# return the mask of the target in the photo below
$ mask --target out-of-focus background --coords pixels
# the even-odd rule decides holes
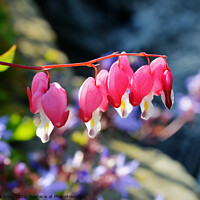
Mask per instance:
[[[52,135],[52,140],[46,144],[42,144],[39,138],[34,135],[39,118],[30,112],[26,89],[30,85],[35,71],[10,68],[0,73],[0,195],[29,195],[50,194],[65,195],[69,194],[82,195],[82,199],[106,199],[165,200],[200,200],[200,114],[200,63],[199,59],[200,51],[200,2],[196,0],[141,1],[137,0],[118,1],[110,0],[95,1],[89,0],[84,1],[78,0],[0,0],[0,55],[5,52],[14,44],[18,45],[14,63],[29,65],[42,65],[81,62],[96,58],[116,51],[137,52],[142,52],[167,55],[167,60],[174,77],[173,89],[175,93],[175,103],[170,111],[166,110],[161,102],[160,97],[154,98],[155,112],[152,118],[147,121],[140,119],[140,108],[135,108],[128,119],[121,119],[110,107],[102,117],[103,130],[98,139],[92,140],[87,138],[84,133],[84,125],[78,118],[77,91],[85,78],[94,74],[93,70],[87,67],[50,70],[51,82],[58,81],[68,94],[68,103],[72,114],[68,124],[61,130],[55,130]],[[120,155],[126,156],[127,163],[137,159],[141,164],[135,170],[121,161],[130,172],[134,172],[133,177],[139,182],[134,184],[133,179],[121,179],[120,185],[107,177],[112,177],[117,167],[118,160],[123,159]],[[146,59],[129,57],[133,70],[146,63]],[[105,182],[98,177],[100,169],[98,166],[103,166],[109,173],[104,178]],[[114,60],[100,63],[99,69],[108,68]],[[128,194],[118,188],[127,188]],[[89,193],[93,190],[99,195]],[[111,154],[104,153],[104,149]]]

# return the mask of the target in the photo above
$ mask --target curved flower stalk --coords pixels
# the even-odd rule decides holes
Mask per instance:
[[[150,66],[146,65],[143,66],[136,71],[133,77],[131,85],[129,97],[130,103],[134,106],[140,105],[142,113],[141,116],[142,118],[147,120],[148,118],[152,116],[154,108],[152,102],[154,95],[158,96],[161,95],[162,100],[165,106],[169,109],[170,109],[172,105],[174,100],[174,96],[172,88],[173,77],[171,71],[168,66],[166,62],[163,58],[155,58],[150,64]]]
[[[34,77],[32,83],[31,91],[27,87],[27,92],[29,100],[30,105],[30,109],[33,114],[40,113],[40,118],[41,122],[37,129],[36,134],[40,138],[43,143],[47,142],[52,131],[54,127],[54,126],[58,128],[64,126],[67,120],[69,115],[69,111],[66,111],[67,105],[67,95],[65,91],[59,84],[55,82],[51,84],[50,85],[48,89],[49,82],[48,84],[49,79],[47,75],[43,72],[38,72]]]

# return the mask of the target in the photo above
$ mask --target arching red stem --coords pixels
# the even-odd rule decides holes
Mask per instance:
[[[121,54],[117,52],[114,53],[110,55],[105,56],[88,61],[80,63],[76,63],[64,64],[55,65],[37,66],[28,66],[16,64],[0,61],[0,65],[3,65],[17,68],[33,70],[48,70],[54,68],[74,67],[81,66],[87,66],[91,67],[93,65],[96,67],[94,64],[95,63],[96,63],[103,60],[115,57],[124,56],[135,56],[146,57],[148,59],[148,63],[150,63],[149,58],[150,57],[161,57],[165,59],[166,61],[166,57],[165,55],[147,54],[143,52],[141,53],[125,53]],[[98,71],[96,69],[94,70]]]

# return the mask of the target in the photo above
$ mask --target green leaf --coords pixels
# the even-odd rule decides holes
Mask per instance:
[[[16,45],[13,45],[8,51],[1,55],[0,56],[0,61],[11,63],[13,62],[15,54],[16,49]],[[8,66],[0,65],[0,72],[2,72],[8,69],[10,67]]]
[[[17,113],[13,113],[10,117],[10,121],[9,122],[12,126],[16,126],[20,123],[21,119],[21,116]]]
[[[28,117],[25,117],[19,125],[14,132],[13,137],[14,140],[22,141],[26,141],[31,139],[36,136],[35,135],[36,128],[34,124],[32,119]]]

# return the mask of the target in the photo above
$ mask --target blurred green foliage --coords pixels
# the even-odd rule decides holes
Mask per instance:
[[[11,45],[15,43],[15,35],[10,22],[9,12],[5,4],[5,1],[3,0],[1,1],[0,2],[0,34],[0,54],[4,53]]]
[[[25,90],[27,81],[26,74],[25,70],[16,69],[14,68],[7,70],[6,71],[7,67],[2,67],[2,65],[0,71],[5,71],[2,73],[0,73],[0,105],[1,103],[0,115],[10,114],[14,112],[17,112],[21,114],[26,114],[28,110],[28,102],[26,105],[25,101],[27,98]],[[0,60],[7,62],[12,62],[13,60],[13,55],[15,51],[15,46],[11,46],[16,43],[16,35],[15,35],[11,20],[10,14],[11,14],[6,4],[6,0],[0,0],[0,53],[3,57],[3,60],[1,57]],[[14,62],[23,64],[23,61],[20,56],[16,53]],[[4,53],[9,49],[11,48],[10,52],[8,53]]]
[[[17,113],[13,113],[10,117],[10,118],[9,122],[7,126],[11,131],[13,131],[12,139],[18,141],[26,141],[32,139],[34,137],[35,137],[36,128],[34,124],[33,119],[29,117],[23,117],[23,118]]]
[[[15,54],[16,49],[16,45],[13,45],[8,51],[1,55],[0,56],[0,61],[11,63],[13,62]],[[9,66],[6,66],[0,65],[0,72],[3,72],[9,68]]]

